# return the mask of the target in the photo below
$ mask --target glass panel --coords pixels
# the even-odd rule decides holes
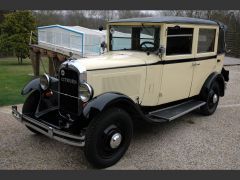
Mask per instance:
[[[132,33],[132,29],[131,27],[123,26],[115,26],[110,29],[110,33],[112,34],[112,40],[111,42],[112,46],[112,50],[120,50],[131,49],[131,43]]]
[[[159,47],[159,41],[160,27],[156,27],[136,26],[133,27],[129,26],[112,26],[110,29],[110,49],[115,51],[116,50],[128,50],[147,51],[152,52],[158,49]]]
[[[167,44],[166,55],[175,55],[190,54],[192,53],[192,49],[193,33],[193,28],[187,28],[173,27],[169,27],[168,29],[167,40]]]
[[[197,52],[199,53],[210,52],[214,52],[215,37],[216,31],[215,29],[199,29],[198,47],[198,48]]]
[[[151,47],[152,48],[154,47],[154,39],[155,29],[150,27],[146,28],[145,28],[141,30],[140,37],[140,44],[144,43],[145,42],[151,42],[149,43],[145,43],[146,48],[147,47]],[[153,44],[151,44],[152,42]]]

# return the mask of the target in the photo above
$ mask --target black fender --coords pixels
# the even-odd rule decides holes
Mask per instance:
[[[102,94],[94,98],[90,101],[88,103],[84,108],[83,111],[83,115],[86,119],[90,120],[95,116],[102,112],[106,109],[110,107],[117,107],[121,108],[129,113],[132,118],[136,117],[136,116],[140,117],[144,117],[143,113],[142,112],[136,103],[129,97],[123,94],[114,92],[109,92]]]
[[[215,72],[213,72],[213,73],[209,75],[204,84],[201,90],[200,95],[201,97],[205,97],[206,93],[207,95],[209,91],[212,83],[215,81],[217,81],[219,85],[220,89],[220,96],[224,96],[225,92],[225,81],[223,75],[219,73]]]
[[[21,95],[25,95],[29,93],[34,90],[41,91],[40,82],[40,78],[35,78],[37,79],[34,79],[25,85],[21,92]]]
[[[43,91],[40,86],[40,78],[37,78],[31,81],[27,84],[25,86],[22,90],[21,94],[24,95],[25,95],[29,94],[24,103],[22,112],[25,114],[34,115],[36,115],[36,113],[40,113],[45,110],[53,107],[57,107],[58,105],[58,97],[57,93],[53,93],[53,96],[49,97],[44,97],[43,92]],[[50,86],[49,88],[56,91],[58,90],[58,79],[54,78],[55,77],[50,77]]]
[[[37,79],[34,79],[25,85],[21,92],[22,95],[25,95],[29,93],[34,90],[36,90],[40,92],[42,92],[42,90],[40,86],[40,78],[35,78]],[[52,89],[56,91],[58,90],[58,84],[59,80],[58,79],[53,77],[49,77],[50,79],[50,89]]]
[[[34,90],[30,92],[23,105],[22,112],[23,114],[33,116],[37,110],[40,100],[41,96],[40,98],[40,92],[38,90]]]
[[[221,74],[223,75],[225,81],[228,82],[229,80],[229,71],[227,70],[224,69],[226,68],[222,68]]]

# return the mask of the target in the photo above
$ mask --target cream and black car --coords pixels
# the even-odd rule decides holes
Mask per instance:
[[[133,134],[133,125],[142,121],[153,123],[161,123],[171,121],[185,114],[197,109],[204,115],[212,115],[218,106],[219,98],[224,96],[226,83],[230,73],[223,68],[224,55],[226,50],[225,39],[226,28],[222,23],[203,19],[180,17],[152,17],[150,18],[143,18],[123,19],[111,21],[107,24],[107,42],[101,44],[103,49],[102,54],[98,56],[78,59],[71,58],[63,63],[59,69],[58,77],[52,77],[45,75],[30,82],[23,88],[22,95],[28,95],[20,113],[16,106],[12,106],[12,115],[26,125],[31,132],[45,135],[56,140],[75,146],[84,147],[84,152],[87,159],[93,166],[101,168],[113,165],[122,157],[128,148]]]

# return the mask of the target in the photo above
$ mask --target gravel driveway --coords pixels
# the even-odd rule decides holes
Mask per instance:
[[[219,107],[214,115],[210,116],[203,116],[195,112],[187,115],[172,122],[158,125],[150,125],[136,128],[132,142],[125,156],[115,165],[107,169],[240,169],[240,88],[240,66],[227,67],[230,71],[230,79],[225,97],[221,99]],[[60,143],[40,135],[34,135],[22,125],[11,117],[10,112],[10,107],[2,107],[0,110],[0,169],[86,169],[91,168],[87,161],[85,160],[83,152],[81,149]]]

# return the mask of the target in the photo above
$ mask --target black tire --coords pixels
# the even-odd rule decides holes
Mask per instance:
[[[200,108],[200,112],[204,115],[211,115],[215,112],[218,105],[219,100],[220,96],[220,90],[219,85],[217,81],[214,81],[211,86],[209,91],[208,94],[204,95],[206,96],[201,98],[205,101],[206,101],[206,104]],[[217,100],[215,103],[213,100],[213,96],[215,95],[217,96]]]
[[[35,130],[30,127],[29,128],[26,124],[27,129],[28,129],[33,133],[39,135],[41,135],[41,133]]]
[[[129,147],[133,132],[133,125],[132,120],[128,113],[121,109],[117,108],[112,108],[105,111],[99,116],[91,121],[86,132],[86,137],[85,146],[84,150],[86,158],[90,163],[93,166],[97,168],[105,168],[110,166],[118,162],[125,153]],[[114,133],[121,133],[121,138],[120,145],[113,149],[110,145],[110,141],[112,138]]]

